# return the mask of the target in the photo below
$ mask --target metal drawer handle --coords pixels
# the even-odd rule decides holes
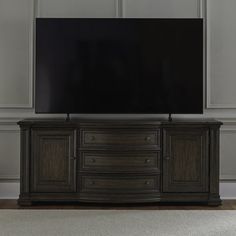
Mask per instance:
[[[72,156],[74,157],[70,157],[70,159],[75,161],[77,158],[76,156]]]
[[[150,159],[147,158],[145,161],[145,163],[150,163],[151,162]]]
[[[91,181],[90,184],[90,185],[94,185],[95,183],[95,181]]]
[[[95,141],[96,137],[95,139],[95,136],[92,136],[90,137],[91,141]]]
[[[144,139],[149,142],[151,141],[151,137],[148,136]]]
[[[145,185],[150,185],[150,181],[145,181]]]
[[[171,159],[170,156],[166,156],[165,159],[165,160],[169,161]]]
[[[96,159],[92,158],[94,159],[91,159],[91,162],[94,163],[96,162]]]

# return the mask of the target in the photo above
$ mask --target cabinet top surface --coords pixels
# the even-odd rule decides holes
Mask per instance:
[[[18,122],[18,125],[57,125],[70,126],[74,126],[82,124],[99,124],[110,125],[108,124],[115,125],[162,125],[166,126],[179,125],[222,125],[222,122],[218,121],[214,119],[174,119],[171,121],[166,120],[168,119],[133,119],[101,119],[95,118],[97,119],[83,119],[73,118],[68,121],[64,120],[66,119],[54,119],[49,119],[46,118],[42,119],[25,119]]]

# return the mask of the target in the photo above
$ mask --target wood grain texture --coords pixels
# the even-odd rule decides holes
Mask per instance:
[[[140,149],[144,148],[148,148],[150,149],[154,148],[154,147],[158,149],[160,145],[160,133],[159,129],[154,130],[140,129],[141,130],[135,129],[128,129],[128,126],[127,129],[110,129],[106,128],[102,129],[80,129],[81,136],[80,141],[81,139],[81,148],[91,147],[95,147],[100,148],[104,146],[108,148],[110,147],[115,148],[115,146],[122,147],[132,146],[139,147]]]
[[[209,178],[208,180],[209,170],[208,172],[209,154],[208,147],[209,143],[208,138],[209,134],[208,129],[204,128],[197,128],[199,129],[191,128],[167,128],[163,130],[163,151],[164,149],[163,158],[163,192],[208,192],[208,186]]]
[[[32,129],[32,145],[31,168],[31,192],[76,192],[76,174],[75,167],[76,165],[74,157],[76,156],[75,148],[76,132],[75,130],[65,129],[66,130],[48,129],[46,130]]]
[[[130,193],[134,192],[138,193],[151,192],[159,192],[160,186],[159,177],[158,175],[152,176],[139,176],[135,175],[129,176],[112,176],[100,175],[98,176],[82,176],[81,179],[81,192],[93,192],[100,193],[98,192],[109,193]]]
[[[19,122],[21,129],[21,193],[19,199],[19,205],[29,205],[33,203],[71,202],[116,203],[142,203],[149,202],[174,203],[198,203],[218,206],[221,202],[219,192],[219,128],[221,123],[214,120],[175,120],[171,122],[160,120],[86,120],[72,120],[68,122],[59,119],[53,120],[42,119],[38,120],[31,119]]]
[[[219,174],[220,176],[219,169],[220,171],[219,162],[219,125],[215,125],[210,128],[210,169],[209,167],[210,176],[209,189],[210,187],[209,194],[209,204],[216,205],[220,204],[221,202],[219,194]]]
[[[80,171],[90,172],[111,173],[126,173],[139,172],[143,173],[147,172],[148,173],[153,172],[160,173],[160,152],[150,151],[136,152],[138,151],[93,151],[81,151],[80,156]]]

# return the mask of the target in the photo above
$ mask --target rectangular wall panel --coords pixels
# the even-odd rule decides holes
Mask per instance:
[[[4,126],[0,127],[0,181],[5,180],[13,180],[19,177],[20,173],[20,131],[16,129],[17,130],[9,130],[7,129],[5,130],[1,128]]]
[[[38,16],[41,17],[66,17],[70,18],[85,17],[115,17],[117,14],[117,0],[38,0]]]
[[[207,35],[208,59],[207,68],[208,72],[207,81],[207,96],[208,108],[236,108],[236,94],[235,90],[236,86],[236,24],[236,16],[235,12],[236,6],[236,0],[207,0]]]
[[[221,179],[224,180],[232,180],[236,181],[236,129],[234,130],[224,130],[224,126],[221,132],[220,153],[220,167]]]
[[[0,108],[20,108],[22,107],[27,108],[32,106],[32,54],[33,18],[34,8],[32,0],[0,0]]]
[[[150,18],[154,17],[161,18],[196,18],[200,17],[201,11],[201,5],[202,1],[200,0],[144,0],[123,0],[123,16],[126,17],[145,17]]]

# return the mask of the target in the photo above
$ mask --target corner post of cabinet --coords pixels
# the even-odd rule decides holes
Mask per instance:
[[[20,143],[20,195],[18,200],[18,204],[21,205],[31,205],[31,202],[29,198],[30,188],[30,181],[29,183],[30,177],[30,172],[29,174],[30,168],[30,127],[28,126],[21,126],[20,133],[21,138]]]
[[[219,135],[220,135],[219,131],[220,125],[214,125],[210,127],[210,131],[209,156],[210,165],[209,166],[209,194],[208,205],[212,205],[214,206],[221,205],[221,201],[219,193],[219,174],[220,176],[219,169],[219,144],[220,146],[219,139]]]

